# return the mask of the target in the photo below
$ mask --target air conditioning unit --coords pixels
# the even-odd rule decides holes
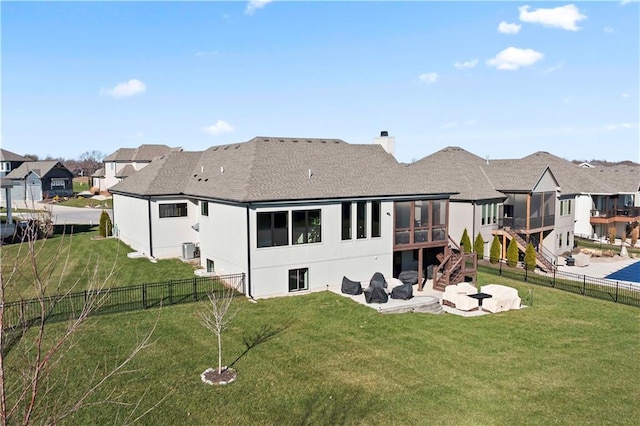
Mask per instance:
[[[192,242],[186,242],[182,244],[182,258],[185,259],[194,259],[196,256],[196,244]]]

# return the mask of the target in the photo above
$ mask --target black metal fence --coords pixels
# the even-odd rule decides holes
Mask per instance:
[[[562,290],[590,297],[601,299],[632,306],[640,307],[640,283],[636,285],[603,278],[599,278],[562,271],[556,271],[548,273],[541,273],[530,271],[520,267],[509,267],[502,263],[492,264],[484,263],[478,265],[479,271],[533,284]]]
[[[209,293],[220,293],[226,288],[237,289],[236,296],[244,294],[245,274],[230,275],[210,277],[199,277],[170,280],[165,282],[151,283],[122,287],[115,287],[96,290],[90,290],[59,295],[48,296],[42,299],[32,299],[9,302],[4,305],[4,321],[3,328],[9,330],[27,326],[40,321],[44,318],[46,322],[67,320],[78,317],[86,306],[92,306],[91,315],[139,310],[161,306],[200,301],[205,299]]]

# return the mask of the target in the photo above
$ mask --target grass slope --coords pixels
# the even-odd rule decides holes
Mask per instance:
[[[54,236],[46,240],[36,241],[35,246],[41,276],[50,282],[48,290],[50,294],[61,293],[72,288],[76,291],[85,290],[91,281],[103,282],[113,268],[113,276],[106,283],[106,287],[116,287],[163,281],[170,279],[193,277],[193,266],[177,259],[161,260],[154,264],[145,258],[131,259],[127,257],[127,253],[132,252],[131,248],[116,239],[91,239],[98,236],[97,226],[75,225],[71,236],[71,227],[58,227]],[[30,258],[26,253],[26,245],[14,244],[1,247],[1,265],[7,293],[7,300],[36,297],[31,284],[34,278],[30,263]],[[19,272],[8,279],[11,270],[17,263]],[[97,266],[97,275],[93,272]]]
[[[125,400],[134,401],[144,395],[143,408],[169,395],[165,401],[142,420],[141,424],[460,424],[633,424],[640,416],[640,365],[637,361],[640,345],[640,310],[546,288],[535,287],[480,273],[479,284],[500,283],[518,288],[524,301],[534,292],[534,306],[525,309],[475,318],[422,314],[383,315],[330,292],[257,301],[257,305],[241,299],[242,308],[224,337],[223,360],[238,370],[238,381],[222,387],[204,385],[199,378],[201,371],[216,364],[215,337],[200,324],[197,315],[203,305],[194,304],[92,318],[78,343],[61,362],[73,382],[56,392],[70,393],[80,388],[95,365],[110,364],[133,346],[137,338],[159,318],[153,345],[133,360],[133,373],[116,377],[108,386],[123,391]],[[113,405],[97,405],[71,417],[70,424],[111,424],[121,414]],[[259,342],[247,349],[243,340]],[[62,330],[62,324],[53,324],[51,330]]]

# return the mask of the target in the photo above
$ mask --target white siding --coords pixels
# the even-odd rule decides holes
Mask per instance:
[[[113,196],[113,215],[114,235],[134,250],[150,256],[149,237],[148,206],[148,200],[115,194]]]
[[[258,212],[321,209],[322,242],[318,243],[262,248],[257,248],[256,211],[252,209],[250,213],[251,231],[250,235],[251,255],[251,278],[252,296],[259,297],[288,294],[288,271],[292,269],[309,268],[309,291],[326,289],[327,285],[341,284],[342,277],[346,276],[353,280],[367,280],[376,272],[380,272],[389,278],[392,274],[393,252],[393,202],[381,202],[381,237],[370,238],[371,212],[370,205],[367,211],[368,216],[367,225],[368,231],[366,239],[341,240],[341,204],[338,202],[319,205],[260,208]],[[354,210],[352,220],[356,219]],[[291,213],[288,220],[291,224]]]
[[[460,246],[460,241],[465,228],[466,228],[473,244],[475,236],[473,235],[474,229],[474,221],[480,224],[477,213],[480,208],[476,206],[476,216],[474,219],[474,207],[472,202],[449,202],[449,233],[453,241]]]
[[[575,199],[571,197],[562,197],[556,199],[555,220],[554,230],[544,239],[543,244],[546,249],[558,255],[572,250],[573,246],[575,207]],[[561,215],[561,200],[572,200],[571,213],[566,215]]]
[[[246,208],[241,206],[235,206],[208,202],[208,216],[202,216],[198,209],[200,234],[201,266],[206,267],[206,259],[213,260],[215,267],[215,272],[222,274],[248,273]]]
[[[591,211],[593,208],[593,201],[590,195],[577,195],[574,201],[575,205],[573,209],[575,213],[575,234],[588,238],[593,236],[593,229],[590,223]]]
[[[191,227],[197,224],[199,217],[199,208],[197,202],[186,199],[175,199],[152,200],[151,204],[153,256],[157,258],[169,258],[182,256],[182,244],[188,242],[199,243],[199,233]],[[187,217],[181,217],[159,218],[159,204],[173,204],[175,203],[187,203]]]

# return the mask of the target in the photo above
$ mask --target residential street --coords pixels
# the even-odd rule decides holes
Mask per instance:
[[[102,209],[96,208],[80,208],[63,206],[52,204],[48,204],[36,203],[35,207],[38,209],[45,208],[50,208],[53,215],[53,220],[56,225],[69,224],[93,224],[98,225]],[[23,206],[21,204],[20,208],[33,208],[33,205]],[[20,213],[14,215],[14,217],[21,217]],[[112,215],[112,211],[108,210],[109,214]]]

